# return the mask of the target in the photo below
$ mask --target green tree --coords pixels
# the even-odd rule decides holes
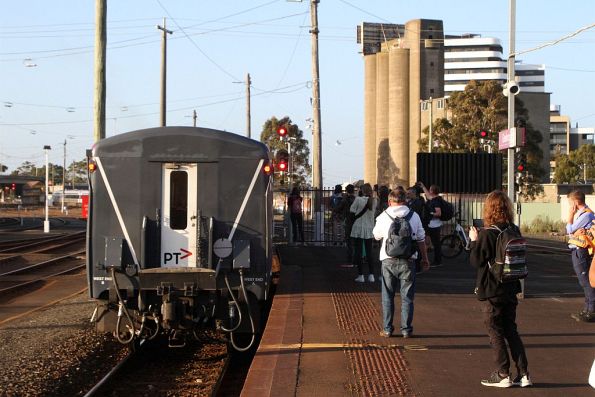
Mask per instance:
[[[502,87],[497,81],[470,81],[464,91],[453,93],[448,100],[450,119],[438,119],[433,124],[434,151],[454,153],[483,151],[486,144],[491,145],[493,153],[498,150],[498,132],[507,128],[507,99],[502,92]],[[543,190],[540,183],[545,172],[541,166],[543,155],[539,145],[543,138],[540,132],[534,129],[531,124],[527,122],[528,113],[522,102],[516,97],[515,106],[516,125],[526,127],[526,145],[520,149],[525,153],[527,158],[526,171],[520,179],[522,190],[522,195],[533,197]],[[479,135],[480,130],[488,132],[490,138],[488,142],[481,143]],[[425,135],[418,143],[423,147],[427,147],[427,137],[428,129],[424,129]]]
[[[28,161],[24,161],[19,167],[12,171],[11,175],[20,176],[36,176],[36,172],[37,168],[36,168],[35,164],[32,163]]]
[[[570,152],[570,160],[574,163],[581,168],[581,173],[580,180],[586,175],[586,178],[591,180],[595,178],[595,145],[591,144],[586,144],[581,146],[576,150]]]
[[[287,145],[288,139],[291,144],[291,158],[293,165],[291,180],[292,185],[306,186],[306,179],[311,173],[311,167],[309,163],[309,152],[308,141],[303,138],[303,132],[298,125],[292,123],[291,119],[287,116],[279,120],[273,116],[264,123],[260,137],[260,141],[267,145],[273,156],[281,149],[287,150]],[[282,142],[277,133],[278,126],[286,126],[288,133]],[[275,171],[274,186],[278,188],[282,186],[282,179],[287,180],[287,175],[280,179],[280,173]]]
[[[560,154],[555,158],[556,166],[553,181],[560,184],[563,183],[572,183],[576,182],[579,174],[579,168],[577,164],[572,161],[571,157],[565,154]]]

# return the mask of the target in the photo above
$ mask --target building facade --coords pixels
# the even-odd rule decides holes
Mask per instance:
[[[475,34],[467,34],[460,36],[447,35],[444,42],[444,46],[445,96],[449,96],[454,92],[463,91],[466,85],[472,80],[478,81],[495,80],[503,84],[507,81],[507,62],[503,56],[503,50],[500,40],[496,38],[485,38]],[[519,62],[515,63],[515,74],[517,82],[522,92],[544,92],[545,80],[545,66],[525,64]]]

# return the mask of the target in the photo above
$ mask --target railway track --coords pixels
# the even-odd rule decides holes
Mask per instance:
[[[184,348],[172,348],[167,346],[167,341],[160,339],[147,342],[130,353],[96,384],[85,396],[89,397],[106,395],[115,396],[144,395],[175,396],[211,396],[215,394],[228,365],[229,359],[226,340],[205,334],[199,335],[198,339],[188,343]]]
[[[7,241],[0,243],[0,254],[15,253],[39,253],[53,251],[76,244],[85,240],[86,232],[84,231],[68,234],[63,234],[58,236],[35,238],[31,239]]]
[[[56,257],[31,264],[18,262],[9,263],[8,267],[12,266],[13,268],[9,270],[3,270],[0,274],[0,294],[12,293],[43,282],[49,278],[77,271],[85,267],[85,250],[75,252],[62,256]]]

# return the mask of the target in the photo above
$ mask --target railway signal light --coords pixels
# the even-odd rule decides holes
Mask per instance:
[[[283,172],[288,170],[288,165],[289,155],[287,150],[283,149],[279,149],[276,154],[276,167],[279,171]]]
[[[526,165],[526,154],[520,151],[519,151],[515,153],[515,168],[517,172],[521,173],[525,171]]]
[[[479,138],[482,139],[488,139],[488,135],[489,135],[487,131],[483,130],[479,132]]]
[[[14,190],[12,191],[16,190],[16,185],[17,184],[13,183],[11,185],[11,190]]]
[[[286,136],[288,132],[286,125],[282,125],[277,127],[277,134],[282,138]]]

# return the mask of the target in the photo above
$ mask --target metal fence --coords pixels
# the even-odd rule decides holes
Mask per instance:
[[[321,225],[319,233],[316,233],[315,226],[314,196],[317,190],[311,189],[307,190],[301,190],[304,231],[304,243],[319,243],[325,245],[341,245],[345,244],[344,228],[341,222],[337,222],[333,219],[330,205],[331,197],[333,193],[333,189],[325,189],[321,191]],[[442,234],[449,234],[458,221],[465,229],[471,225],[474,219],[481,219],[486,194],[459,194],[447,193],[442,195],[444,199],[452,203],[455,209],[455,216],[449,221],[443,223]],[[292,235],[292,227],[287,202],[287,198],[290,193],[286,190],[275,191],[273,197],[275,232],[274,241],[287,243],[296,240]]]

